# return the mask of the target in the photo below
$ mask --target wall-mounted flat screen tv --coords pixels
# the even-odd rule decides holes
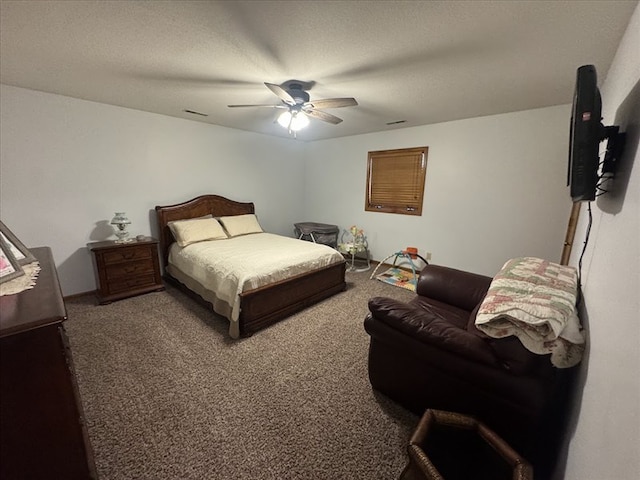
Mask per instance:
[[[620,155],[624,136],[618,133],[618,126],[605,127],[601,122],[602,101],[601,96],[597,83],[597,74],[594,65],[585,65],[578,68],[574,92],[570,130],[570,137],[568,167],[568,183],[573,202],[588,201],[593,201],[597,196],[601,180],[605,177],[612,177],[615,171],[615,161]],[[607,139],[607,147],[604,159],[600,163],[600,143]]]

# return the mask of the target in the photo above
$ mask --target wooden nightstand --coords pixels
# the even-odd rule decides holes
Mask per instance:
[[[148,236],[145,240],[120,243],[113,241],[94,242],[86,245],[93,253],[98,286],[97,295],[100,304],[106,304],[113,301],[153,291],[159,291],[164,289],[161,278],[158,254],[158,241]]]

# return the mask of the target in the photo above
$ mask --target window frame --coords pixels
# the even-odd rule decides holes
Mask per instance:
[[[365,211],[379,212],[421,216],[423,208],[428,152],[428,146],[399,149],[374,151],[368,152],[366,189],[365,194]],[[380,180],[380,176],[389,173],[389,162],[399,164],[401,170],[410,171],[415,170],[410,181],[406,183],[406,189],[398,192],[389,193],[390,188],[396,188],[400,185],[397,178],[390,178],[388,182],[371,183]],[[417,195],[416,201],[408,202],[402,200]],[[416,163],[416,155],[420,157]],[[379,166],[376,173],[376,164]],[[382,162],[386,163],[383,168]]]

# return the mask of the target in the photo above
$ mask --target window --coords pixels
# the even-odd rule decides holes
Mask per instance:
[[[368,152],[367,185],[365,211],[373,211],[421,216],[425,181],[428,146],[414,148]]]

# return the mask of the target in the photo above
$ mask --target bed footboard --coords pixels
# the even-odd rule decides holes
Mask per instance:
[[[318,270],[273,284],[245,292],[241,295],[240,332],[241,336],[247,336],[315,303],[346,289],[345,274],[345,263],[341,262]]]

